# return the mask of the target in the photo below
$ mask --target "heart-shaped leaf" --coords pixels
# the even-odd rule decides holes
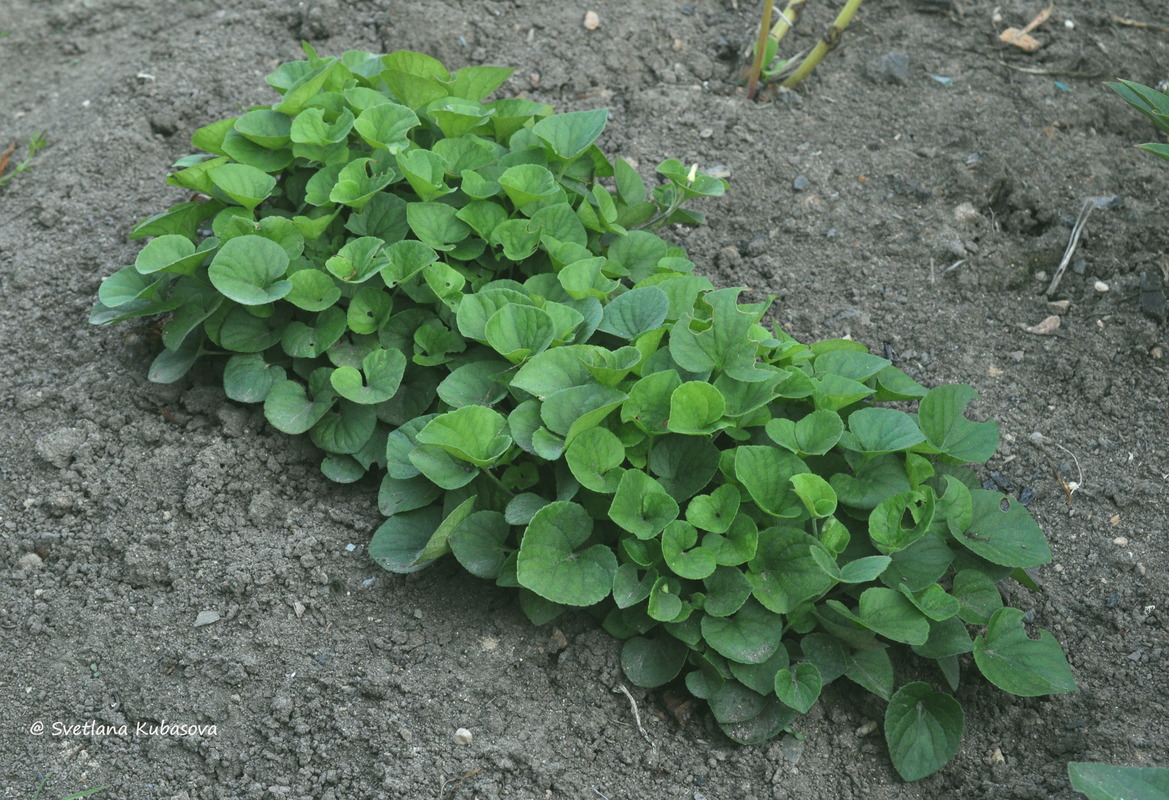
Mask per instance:
[[[536,513],[524,531],[517,561],[517,575],[521,585],[549,600],[571,606],[586,606],[595,604],[611,593],[617,565],[613,551],[605,545],[595,544],[581,550],[577,549],[588,541],[594,524],[587,511],[575,503],[559,501],[545,506]]]
[[[932,690],[928,684],[916,682],[904,686],[894,694],[886,711],[884,726],[886,740],[894,766],[905,781],[915,781],[937,772],[956,754],[964,731],[964,715],[960,705],[950,695]]]
[[[208,276],[215,288],[228,298],[242,305],[254,306],[273,302],[289,294],[293,286],[291,281],[283,279],[288,268],[289,257],[282,247],[269,239],[256,235],[247,235],[231,239],[219,248],[208,268]]]

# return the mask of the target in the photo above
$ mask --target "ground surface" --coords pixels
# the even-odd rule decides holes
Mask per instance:
[[[1037,34],[1046,46],[1033,56],[1002,48],[996,30],[1026,23],[1043,5],[1032,0],[874,0],[863,7],[843,46],[800,92],[749,104],[733,79],[758,4],[744,0],[595,1],[600,28],[584,29],[586,5],[538,0],[432,1],[6,0],[0,29],[0,147],[43,130],[52,145],[0,195],[0,797],[31,797],[41,774],[52,773],[44,797],[109,783],[114,798],[658,798],[738,800],[801,798],[1072,798],[1064,770],[1069,759],[1169,766],[1169,335],[1156,294],[1169,246],[1169,167],[1132,147],[1155,132],[1101,85],[1119,76],[1154,85],[1169,76],[1169,33],[1117,23],[1111,15],[1166,25],[1162,0],[1064,0]],[[983,475],[1036,494],[1029,506],[1050,536],[1056,561],[1040,571],[1045,593],[1011,598],[1064,643],[1082,690],[1050,699],[1014,699],[973,678],[959,692],[969,720],[960,754],[941,774],[909,786],[895,776],[879,734],[857,735],[882,709],[844,688],[829,693],[790,737],[756,749],[732,746],[702,713],[680,728],[658,693],[634,692],[652,748],[639,733],[624,695],[616,644],[586,615],[533,629],[508,594],[442,565],[406,578],[383,573],[363,553],[378,517],[372,485],[337,488],[318,474],[313,452],[267,427],[259,411],[226,401],[209,369],[168,388],[144,380],[154,350],[145,325],[95,329],[85,322],[100,279],[134,259],[129,227],[182,197],[162,181],[196,127],[273,99],[261,76],[298,53],[302,38],[324,51],[418,49],[455,66],[496,62],[517,68],[507,89],[566,109],[611,108],[605,151],[636,160],[645,175],[665,156],[727,170],[732,192],[704,206],[710,226],[676,234],[714,282],[777,294],[777,318],[803,340],[852,335],[929,385],[968,381],[981,395],[973,414],[1000,421],[1005,444]],[[1053,312],[1044,293],[1087,197],[1121,198],[1091,215],[1073,263],[1052,298],[1071,304]],[[216,725],[208,735],[132,735],[137,724]],[[1063,324],[1049,336],[1024,331],[1054,313]],[[830,14],[813,8],[804,24],[815,31]],[[457,727],[474,732],[470,746],[453,743]],[[214,624],[195,626],[201,611],[220,615]],[[1079,483],[1070,503],[1060,480]],[[130,736],[93,729],[129,725]]]

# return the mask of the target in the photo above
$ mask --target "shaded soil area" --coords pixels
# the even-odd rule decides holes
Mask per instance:
[[[1169,265],[1169,168],[1131,145],[1154,138],[1154,128],[1101,85],[1120,76],[1153,86],[1169,77],[1169,33],[1116,20],[1167,23],[1160,0],[1064,0],[1035,35],[1045,46],[1030,56],[998,43],[999,29],[1025,24],[1043,5],[1035,0],[890,0],[865,4],[845,40],[802,89],[748,103],[736,78],[757,10],[748,0],[558,3],[529,0],[7,1],[0,22],[0,148],[43,131],[51,145],[0,194],[0,794],[30,798],[46,773],[45,797],[108,784],[102,798],[649,798],[771,800],[802,798],[1070,798],[1068,760],[1166,766],[1169,738],[1169,341],[1161,292]],[[96,329],[85,322],[101,279],[134,259],[131,225],[184,197],[162,180],[195,128],[275,98],[261,79],[280,62],[299,57],[302,38],[322,51],[419,49],[451,65],[501,64],[517,68],[506,89],[567,110],[610,108],[604,151],[636,161],[645,177],[667,156],[726,172],[732,191],[702,206],[710,225],[671,234],[715,283],[776,295],[776,320],[802,340],[853,336],[927,385],[968,382],[981,394],[972,415],[999,420],[1004,444],[982,477],[1027,500],[1055,550],[1038,595],[1008,588],[1010,599],[1064,643],[1081,691],[1037,700],[1008,697],[969,671],[959,694],[968,722],[959,756],[938,775],[908,786],[895,776],[878,729],[883,708],[858,690],[835,685],[790,736],[752,749],[730,744],[702,710],[681,724],[663,693],[632,689],[645,737],[624,694],[617,644],[585,613],[532,628],[509,593],[464,575],[452,561],[406,577],[383,573],[364,553],[378,517],[374,484],[339,487],[320,476],[312,447],[271,430],[258,409],[228,402],[209,367],[170,387],[145,380],[156,348],[148,323]],[[1045,294],[1083,204],[1101,197],[1056,292]],[[790,47],[809,45],[835,9],[810,7]],[[1052,315],[1062,324],[1045,336],[1025,330]],[[898,679],[937,678],[904,661]]]

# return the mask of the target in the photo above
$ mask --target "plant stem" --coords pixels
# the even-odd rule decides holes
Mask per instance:
[[[863,0],[848,0],[833,22],[828,28],[822,38],[812,50],[801,62],[793,74],[784,81],[783,86],[787,88],[791,88],[798,84],[810,74],[828,52],[838,44],[842,35],[861,4]]]
[[[780,19],[771,29],[769,37],[776,45],[778,54],[778,46],[782,39],[791,29],[803,8],[807,0],[789,0],[788,4],[784,10],[780,15]]]
[[[770,29],[773,10],[774,0],[765,0],[758,37],[756,42],[753,62],[750,70],[746,94],[748,99],[753,99],[760,75],[762,69],[767,40]]]

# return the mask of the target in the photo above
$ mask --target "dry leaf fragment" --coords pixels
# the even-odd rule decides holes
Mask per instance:
[[[1011,44],[1029,53],[1035,52],[1042,47],[1042,43],[1028,34],[1033,30],[1045,22],[1050,16],[1054,7],[1054,2],[1041,11],[1022,29],[1011,27],[1001,32],[1000,39],[1003,43]]]
[[[1005,43],[1013,45],[1029,53],[1033,53],[1042,47],[1042,43],[1028,34],[1016,28],[1012,27],[1004,30],[1000,33],[1000,40]]]
[[[1061,317],[1054,315],[1050,315],[1036,325],[1025,328],[1026,332],[1038,335],[1051,335],[1061,326]]]
[[[589,30],[596,30],[600,25],[600,19],[598,15],[595,11],[590,10],[586,12],[583,23],[585,28]]]

